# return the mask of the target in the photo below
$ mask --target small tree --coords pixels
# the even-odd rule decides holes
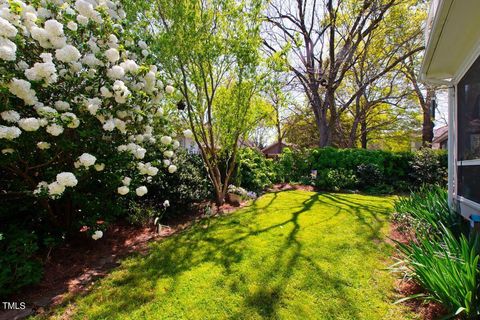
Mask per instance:
[[[155,45],[159,52],[159,60],[163,68],[180,92],[180,105],[186,107],[186,117],[195,140],[199,147],[215,191],[217,205],[222,205],[235,166],[238,143],[252,122],[250,115],[256,93],[260,90],[261,80],[258,74],[260,59],[258,49],[261,43],[259,36],[260,12],[261,1],[254,0],[248,1],[217,1],[180,0],[173,3],[168,0],[157,0],[153,2],[142,2],[136,5],[139,26],[149,29]]]

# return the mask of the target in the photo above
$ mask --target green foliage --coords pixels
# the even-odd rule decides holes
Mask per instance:
[[[26,285],[33,284],[39,281],[42,275],[42,269],[41,265],[33,256],[38,251],[37,240],[37,236],[33,233],[27,231],[16,226],[11,226],[3,233],[1,233],[0,242],[0,296],[4,296]]]
[[[314,184],[321,189],[324,190],[336,191],[350,189],[356,187],[358,183],[358,179],[352,170],[346,169],[332,169],[328,168],[322,170],[317,173],[317,178]]]
[[[395,219],[404,226],[410,235],[414,237],[408,244],[399,244],[399,248],[403,256],[403,264],[406,268],[406,273],[425,288],[427,293],[406,298],[420,298],[437,301],[443,304],[451,314],[452,318],[461,313],[461,318],[476,319],[480,316],[480,289],[479,244],[478,237],[474,235],[467,239],[466,232],[458,214],[449,209],[447,198],[447,191],[437,186],[425,187],[413,193],[407,198],[399,199],[395,204],[396,214]]]
[[[478,248],[478,238],[473,238],[469,240],[462,234],[459,239],[453,235],[447,228],[442,226],[442,240],[433,241],[428,237],[420,239],[418,243],[412,242],[407,245],[400,244],[400,249],[404,255],[410,272],[413,278],[421,284],[429,293],[423,297],[427,300],[434,300],[443,304],[451,313],[451,319],[459,313],[468,319],[477,319],[480,315],[480,274]]]
[[[276,179],[272,159],[266,159],[262,153],[256,150],[249,148],[242,148],[239,153],[238,165],[236,171],[233,181],[234,185],[240,186],[249,191],[260,192],[273,183]]]
[[[461,234],[462,228],[461,221],[458,214],[448,207],[448,195],[447,190],[437,186],[426,186],[412,192],[409,197],[400,198],[395,204],[395,219],[408,229],[413,229],[416,233],[424,235],[430,235],[434,234],[441,235],[445,226],[456,235]]]
[[[422,151],[422,155],[408,152],[393,152],[377,150],[359,149],[338,149],[329,147],[298,150],[285,149],[275,166],[278,181],[293,182],[314,182],[311,178],[312,171],[317,170],[317,180],[316,185],[327,190],[337,190],[340,184],[345,186],[342,188],[353,188],[370,192],[381,192],[406,191],[418,188],[425,184],[435,184],[446,179],[446,168],[445,153],[430,152],[433,156],[424,157],[423,154],[429,151]],[[433,178],[427,178],[424,183],[421,179],[429,170],[437,170]],[[336,178],[340,179],[339,183],[333,182]],[[327,179],[330,174],[331,179]],[[347,178],[348,182],[343,178]]]
[[[175,163],[179,169],[173,175],[162,171],[152,180],[152,184],[149,187],[149,193],[143,197],[135,215],[136,222],[146,221],[150,218],[159,214],[157,213],[164,210],[163,217],[186,214],[195,204],[211,198],[212,194],[212,187],[206,169],[200,156],[195,154],[190,154],[180,149],[176,153]],[[165,209],[163,204],[165,200],[169,200],[169,206]],[[143,220],[138,210],[145,213]]]
[[[448,156],[445,151],[438,151],[427,148],[423,148],[414,154],[411,164],[412,167],[411,176],[416,184],[437,184],[443,186],[447,186],[447,178]]]

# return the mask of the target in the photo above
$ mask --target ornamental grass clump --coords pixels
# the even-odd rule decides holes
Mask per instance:
[[[441,303],[450,313],[447,317],[458,317],[468,319],[478,319],[480,315],[480,292],[479,239],[478,235],[469,232],[459,215],[448,208],[447,191],[439,187],[425,187],[420,190],[412,193],[409,197],[398,200],[395,205],[397,222],[406,224],[409,232],[414,237],[407,244],[397,243],[402,256],[400,263],[396,265],[395,270],[404,272],[406,276],[416,281],[425,289],[425,293],[413,295],[399,301],[417,298],[434,301]]]

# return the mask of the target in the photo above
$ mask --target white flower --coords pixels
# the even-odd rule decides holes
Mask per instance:
[[[39,119],[31,117],[29,118],[23,118],[18,121],[18,123],[19,127],[25,131],[35,131],[39,129],[40,127]]]
[[[169,200],[165,200],[163,204],[164,207],[166,208],[170,206],[170,204]]]
[[[177,140],[176,139],[173,143],[173,145],[172,145],[174,149],[176,149],[180,146],[180,142]]]
[[[70,112],[66,112],[61,115],[61,120],[67,123],[67,127],[72,128],[76,128],[79,126],[80,122],[76,115]]]
[[[135,61],[131,60],[127,60],[121,63],[120,62],[120,66],[125,70],[125,72],[135,73],[137,72],[139,67]]]
[[[73,187],[77,185],[78,183],[78,181],[73,173],[69,172],[64,172],[57,174],[56,179],[57,182],[62,185],[66,187]]]
[[[125,186],[129,186],[131,182],[132,179],[129,177],[124,177],[122,181],[122,182]]]
[[[173,157],[174,153],[173,151],[169,150],[165,151],[164,151],[163,155],[167,158],[169,158]]]
[[[17,29],[7,20],[1,17],[0,18],[0,36],[2,37],[11,38],[15,37],[17,33]]]
[[[3,154],[11,154],[16,151],[12,148],[4,148],[6,149],[2,149],[1,152]]]
[[[138,42],[139,47],[142,49],[146,49],[148,48],[147,44],[143,41],[142,40]]]
[[[164,159],[163,162],[164,166],[167,167],[171,164],[171,161],[167,159]]]
[[[109,62],[113,63],[119,60],[120,58],[120,56],[118,50],[114,48],[111,48],[106,51],[105,50],[105,54]],[[123,71],[123,68],[122,69]]]
[[[106,121],[103,125],[103,129],[106,131],[110,131],[110,132],[114,130],[115,128],[115,123],[114,119],[110,119]]]
[[[60,61],[64,62],[65,63],[69,63],[78,61],[81,56],[81,55],[77,48],[71,45],[67,45],[60,49],[57,49],[55,53],[55,57]]]
[[[48,185],[48,191],[51,196],[55,196],[60,195],[65,191],[65,186],[56,181],[54,181]]]
[[[79,159],[80,164],[86,167],[88,167],[94,165],[96,161],[96,157],[92,155],[87,153],[83,153],[79,158],[78,161]]]
[[[4,139],[11,140],[15,139],[19,137],[21,133],[21,130],[18,128],[14,126],[9,127],[1,125],[0,126],[0,139]]]
[[[97,240],[103,237],[103,232],[101,230],[97,230],[97,232],[96,230],[92,236],[92,239],[95,240]]]
[[[172,166],[171,164],[168,168],[169,173],[173,173],[177,171],[177,166],[176,166],[172,164]]]
[[[108,88],[104,86],[103,86],[100,88],[100,92],[103,97],[108,98],[113,97],[112,91],[111,93]]]
[[[136,194],[141,197],[142,196],[144,196],[148,191],[148,189],[144,186],[139,186],[141,187],[136,188]]]
[[[91,115],[96,115],[96,114],[98,110],[101,105],[101,100],[98,98],[91,98],[93,99],[88,99],[87,102],[86,107],[87,105],[87,109]]]
[[[46,129],[47,133],[51,134],[53,136],[58,136],[63,133],[64,129],[61,125],[55,124],[49,124]]]
[[[59,111],[65,111],[70,110],[70,104],[68,102],[62,101],[56,101],[54,104],[55,108]]]
[[[82,15],[77,15],[77,19],[76,17],[78,23],[82,25],[87,25],[89,20],[88,18]]]
[[[125,195],[129,193],[129,188],[126,186],[122,186],[117,188],[117,192],[121,195]]]
[[[151,167],[148,167],[147,172],[148,175],[150,176],[154,176],[158,174],[159,169],[153,166],[149,166]]]
[[[73,21],[69,21],[67,24],[67,28],[73,31],[77,31],[78,27],[78,25]]]
[[[165,88],[165,90],[168,94],[172,94],[174,91],[175,90],[173,86],[169,85],[168,84]]]
[[[8,111],[3,111],[0,115],[4,121],[5,120],[7,122],[14,123],[18,122],[20,119],[20,114],[17,112],[13,110],[6,110]]]
[[[30,105],[34,105],[37,101],[36,95],[35,91],[31,89],[31,83],[27,81],[20,79],[13,78],[9,84],[8,86],[10,93],[11,93],[21,99],[24,100],[25,104]]]
[[[25,70],[29,68],[29,65],[24,61],[22,60],[18,62],[17,65],[20,70]]]
[[[49,34],[50,37],[58,37],[63,36],[64,32],[63,31],[63,26],[61,23],[54,19],[50,19],[45,22],[44,27],[45,31]]]
[[[51,146],[51,144],[47,142],[42,141],[37,143],[37,147],[42,150],[45,150],[50,148]]]
[[[112,79],[114,80],[117,79],[121,79],[124,77],[125,73],[125,70],[120,66],[116,65],[112,67],[107,71],[107,76]]]
[[[82,58],[82,62],[90,67],[99,66],[103,65],[102,61],[97,58],[96,58],[95,54],[91,53],[88,54],[87,54]]]
[[[43,80],[47,85],[56,82],[58,77],[56,72],[56,68],[54,63],[50,62],[46,62],[42,63],[35,63],[33,67],[24,71],[25,75],[28,80],[35,81],[39,81]]]
[[[44,190],[48,188],[48,183],[46,181],[42,181],[38,183],[37,186],[33,192],[34,195],[38,195],[39,194]]]
[[[16,44],[8,39],[1,37],[0,38],[0,59],[3,60],[8,61],[12,61],[16,60],[16,52],[17,48]]]
[[[105,166],[105,164],[103,163],[99,164],[95,164],[94,167],[96,171],[100,171],[99,172],[104,170]]]
[[[172,142],[172,138],[169,136],[162,136],[160,140],[162,144],[168,145],[169,144]]]
[[[187,138],[192,138],[193,136],[193,132],[189,129],[183,131],[183,135]]]
[[[118,80],[114,82],[113,88],[115,100],[116,102],[121,104],[125,103],[127,99],[131,92],[128,89],[125,85],[123,81]]]

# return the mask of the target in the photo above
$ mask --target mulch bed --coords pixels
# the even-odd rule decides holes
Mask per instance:
[[[201,208],[208,205],[213,208],[214,215],[226,214],[245,206],[249,203],[245,201],[236,207],[226,204],[218,208],[214,204],[208,203],[199,204],[198,209],[183,216],[175,216],[162,223],[163,226],[159,234],[154,226],[140,227],[124,223],[113,224],[108,227],[102,239],[96,241],[86,236],[69,242],[55,249],[50,253],[48,261],[45,262],[43,278],[39,284],[26,287],[14,295],[2,300],[12,302],[26,302],[26,308],[22,310],[0,310],[0,320],[22,319],[33,314],[44,313],[48,307],[61,304],[73,296],[87,292],[98,279],[107,275],[109,271],[120,264],[121,259],[133,253],[148,254],[148,244],[153,241],[168,237],[185,229],[195,222],[205,218],[201,213]]]

